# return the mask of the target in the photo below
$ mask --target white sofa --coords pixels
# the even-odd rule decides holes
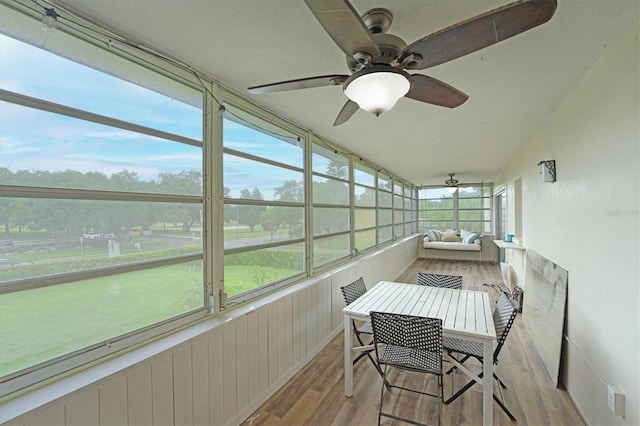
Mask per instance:
[[[451,260],[465,260],[495,262],[497,261],[497,248],[493,242],[494,238],[492,234],[475,234],[478,236],[469,236],[470,233],[461,230],[457,238],[454,237],[456,231],[443,232],[434,230],[427,230],[419,240],[418,258],[427,258]]]

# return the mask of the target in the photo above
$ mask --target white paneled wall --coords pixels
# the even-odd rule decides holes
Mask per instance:
[[[380,280],[394,280],[417,258],[417,236],[401,240],[386,248],[268,296],[252,305],[234,309],[198,325],[203,330],[182,341],[104,377],[94,377],[91,384],[55,396],[50,403],[34,401],[39,395],[47,395],[47,387],[16,398],[0,405],[0,422],[13,425],[225,425],[239,424],[320,351],[343,327],[342,309],[344,304],[339,288],[361,276],[369,288]]]

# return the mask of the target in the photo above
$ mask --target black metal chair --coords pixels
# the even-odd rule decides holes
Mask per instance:
[[[458,276],[437,274],[430,273],[418,272],[417,275],[417,285],[449,288],[456,289],[462,289],[462,276]]]
[[[361,276],[359,279],[347,285],[340,288],[346,306],[352,303],[367,291],[363,278]],[[372,336],[373,332],[370,320],[359,324],[354,319],[352,322],[352,327],[356,338],[361,346],[366,346],[372,344]],[[368,350],[363,350],[353,361],[354,366],[362,357],[367,356],[380,374],[382,377],[383,373],[371,354],[375,349],[370,349]],[[367,342],[363,341],[363,336],[368,336],[366,338]]]
[[[493,362],[495,366],[498,362],[498,356],[505,343],[508,334],[517,314],[517,310],[513,303],[507,295],[502,293],[498,301],[493,314],[493,321],[495,326],[497,339],[497,345],[494,350],[493,357]],[[474,358],[478,360],[482,363],[483,359],[483,344],[455,338],[445,337],[443,341],[444,350],[451,355],[460,354],[464,356],[458,362],[463,363],[470,358]],[[450,397],[443,402],[448,405],[476,383],[472,380],[464,386]],[[500,399],[494,393],[493,397],[496,402],[509,417],[513,421],[517,420]],[[507,388],[501,379],[494,372],[493,377],[503,389]],[[456,367],[453,367],[446,373],[449,374],[454,371]],[[480,373],[478,377],[482,377],[484,373]]]
[[[442,319],[430,318],[380,312],[370,312],[376,356],[379,365],[384,366],[383,375],[383,385],[381,390],[378,421],[379,426],[382,416],[417,425],[424,424],[415,420],[402,417],[383,410],[385,389],[396,388],[424,395],[435,397],[439,399],[439,424],[441,418],[442,403],[444,399],[442,378],[443,374],[442,363]],[[388,372],[393,368],[437,376],[439,393],[436,394],[392,384],[388,379]]]

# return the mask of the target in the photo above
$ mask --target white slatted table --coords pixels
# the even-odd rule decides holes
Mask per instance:
[[[351,320],[369,320],[369,312],[374,311],[438,318],[443,320],[443,335],[479,342],[483,344],[484,352],[483,366],[484,378],[487,378],[487,386],[483,386],[483,425],[493,425],[493,351],[496,335],[492,314],[493,307],[486,292],[440,288],[393,282],[381,281],[354,302],[343,309],[344,317],[344,344],[345,395],[349,397],[353,395],[353,373],[352,354],[364,348],[353,348]],[[482,385],[484,379],[478,377],[462,366],[462,370]]]

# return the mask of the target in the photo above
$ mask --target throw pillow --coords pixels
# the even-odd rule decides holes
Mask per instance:
[[[430,241],[438,241],[440,240],[440,236],[438,232],[436,230],[432,229],[426,229],[425,232],[425,236],[427,236],[428,237]]]
[[[449,229],[443,232],[443,236],[457,236],[457,231]]]
[[[463,243],[472,244],[479,238],[480,234],[478,233],[469,233],[467,236],[462,239],[462,241]]]
[[[443,235],[441,239],[441,241],[446,242],[461,242],[461,238],[458,236],[454,234],[455,235]]]

